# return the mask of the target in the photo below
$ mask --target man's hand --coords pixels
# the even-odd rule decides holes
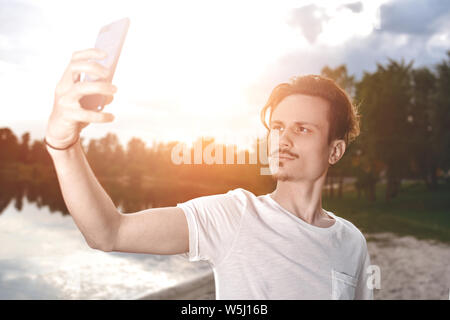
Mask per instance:
[[[112,102],[112,97],[117,90],[115,86],[108,82],[103,81],[87,82],[80,82],[80,76],[82,72],[86,73],[95,78],[104,79],[108,77],[109,70],[100,64],[89,60],[98,59],[102,59],[106,57],[106,53],[95,48],[74,52],[72,58],[61,79],[57,85],[55,91],[54,106],[47,125],[46,134],[46,140],[53,146],[60,148],[64,148],[77,140],[81,130],[91,122],[98,123],[111,122],[115,117],[110,113],[85,110],[81,107],[79,100],[82,96],[93,94],[100,94],[109,97],[106,103]]]

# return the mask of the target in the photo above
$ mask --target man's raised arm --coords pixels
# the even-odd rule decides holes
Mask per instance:
[[[80,74],[84,72],[101,79],[106,78],[109,71],[101,65],[89,60],[104,58],[104,53],[97,49],[89,49],[74,53],[71,61],[56,88],[54,106],[47,125],[46,135],[47,149],[53,161],[64,200],[71,215],[90,247],[105,251],[116,251],[158,254],[177,254],[187,252],[189,248],[189,240],[187,222],[182,209],[175,207],[157,208],[145,210],[140,212],[123,214],[118,211],[111,199],[96,178],[90,167],[82,149],[79,139],[80,131],[90,123],[111,122],[114,115],[103,112],[89,111],[82,108],[78,101],[82,96],[90,94],[101,94],[112,97],[116,90],[115,86],[107,82],[102,81],[90,82],[79,82]]]

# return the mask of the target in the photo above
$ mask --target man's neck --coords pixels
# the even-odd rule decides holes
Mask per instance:
[[[325,180],[325,175],[314,181],[278,181],[276,189],[269,195],[284,208],[309,224],[321,227],[328,227],[334,223],[334,219],[325,214],[322,208],[322,190]]]

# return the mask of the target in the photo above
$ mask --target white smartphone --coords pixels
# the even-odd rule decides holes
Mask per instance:
[[[102,60],[93,60],[110,69],[110,76],[106,79],[96,79],[86,74],[81,81],[99,81],[99,80],[111,82],[116,68],[117,64],[130,23],[130,18],[125,18],[111,23],[102,27],[96,39],[95,48],[101,49],[107,53],[107,57]],[[87,95],[82,97],[79,101],[82,107],[90,110],[99,111],[103,110],[104,106],[112,101],[112,96],[106,96],[98,94],[93,95]]]

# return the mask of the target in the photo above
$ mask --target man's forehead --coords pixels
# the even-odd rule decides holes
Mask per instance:
[[[328,122],[329,102],[319,97],[300,95],[295,94],[287,97],[280,102],[272,111],[270,115],[269,123],[275,122],[308,124],[319,127],[324,125]]]

